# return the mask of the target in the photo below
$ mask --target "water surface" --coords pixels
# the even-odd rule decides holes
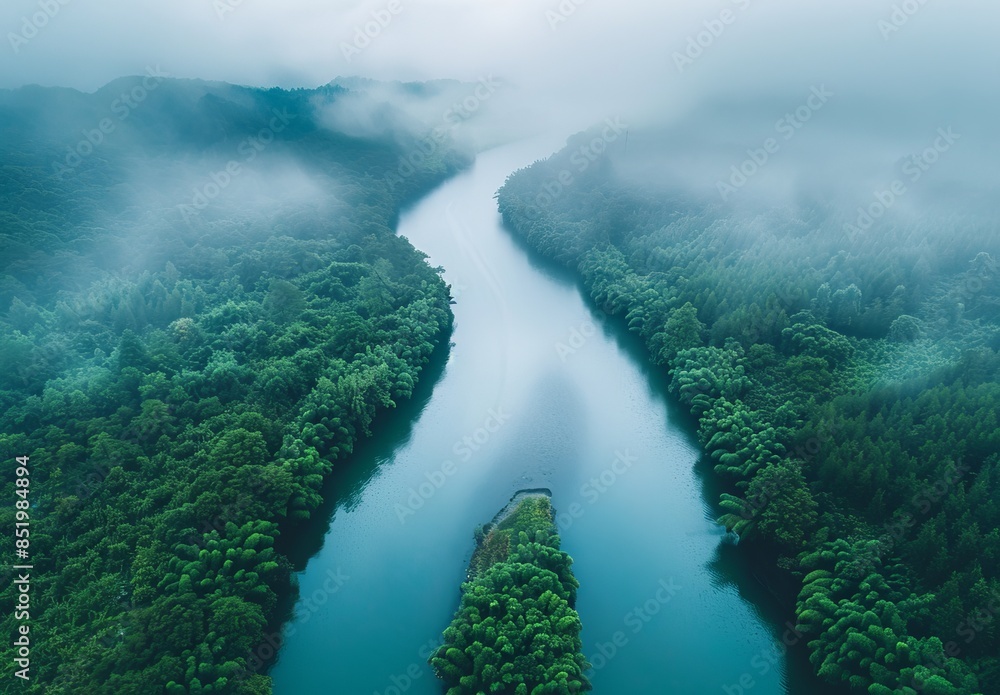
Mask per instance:
[[[453,614],[473,546],[473,528],[490,520],[518,488],[550,488],[565,548],[575,559],[585,651],[597,668],[591,676],[596,693],[775,694],[817,692],[800,661],[782,657],[783,613],[750,574],[741,555],[714,522],[713,493],[704,477],[690,423],[670,402],[659,375],[650,371],[636,342],[593,312],[570,277],[533,258],[501,225],[493,195],[509,173],[557,150],[562,142],[543,138],[482,153],[472,169],[450,180],[402,215],[398,231],[442,267],[457,299],[453,346],[443,367],[430,370],[419,397],[344,464],[327,486],[329,502],[295,542],[300,559],[312,556],[299,575],[301,594],[272,674],[277,695],[325,693],[356,695],[442,694],[424,659]]]

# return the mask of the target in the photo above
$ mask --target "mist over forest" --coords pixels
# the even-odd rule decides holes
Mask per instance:
[[[983,0],[654,2],[441,0],[99,2],[13,0],[0,9],[0,505],[1,692],[50,693],[491,693],[672,692],[990,695],[1000,692],[1000,385],[1000,226],[996,6]]]

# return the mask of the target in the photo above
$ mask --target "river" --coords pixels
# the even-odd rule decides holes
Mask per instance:
[[[399,232],[441,266],[457,300],[452,350],[428,371],[417,395],[333,474],[325,489],[329,500],[301,535],[287,544],[302,588],[272,673],[276,695],[368,695],[435,694],[444,692],[424,659],[456,609],[476,526],[487,522],[519,488],[549,488],[559,517],[563,548],[574,557],[585,652],[594,664],[594,692],[615,695],[639,693],[794,695],[819,691],[802,662],[800,645],[785,658],[782,639],[798,640],[781,625],[785,614],[753,578],[741,553],[714,522],[716,493],[700,458],[689,420],[672,405],[660,375],[649,369],[636,342],[618,326],[600,320],[568,275],[533,258],[501,225],[493,195],[509,173],[559,149],[561,140],[546,138],[502,147],[481,154],[472,168],[439,187],[401,215]]]

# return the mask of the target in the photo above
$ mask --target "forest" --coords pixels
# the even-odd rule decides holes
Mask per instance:
[[[571,572],[572,558],[561,549],[551,502],[547,496],[535,495],[522,498],[503,520],[475,530],[477,545],[470,564],[468,581],[463,583],[461,604],[450,626],[444,632],[443,643],[429,659],[439,678],[448,686],[447,695],[474,695],[487,692],[509,695],[568,695],[592,690],[585,672],[590,668],[582,652],[580,617],[574,607],[579,583]]]
[[[886,695],[1000,693],[1000,630],[994,616],[1000,608],[1000,447],[997,404],[1000,400],[1000,277],[995,229],[973,212],[888,220],[866,234],[846,234],[838,211],[815,201],[746,211],[629,174],[623,147],[613,148],[584,169],[572,159],[600,137],[600,129],[572,137],[561,152],[512,174],[497,196],[504,223],[540,255],[572,270],[597,309],[640,337],[675,397],[690,413],[707,464],[726,488],[718,504],[720,522],[738,533],[743,550],[766,563],[788,589],[797,629],[806,635],[810,662],[821,679],[853,692]]]
[[[434,136],[386,103],[372,106],[380,121],[366,133],[332,127],[330,112],[341,100],[369,98],[336,85],[310,90],[255,89],[151,75],[115,81],[94,93],[33,87],[1,92],[0,240],[4,262],[0,275],[0,445],[4,460],[3,496],[15,499],[14,457],[29,456],[33,635],[31,679],[19,693],[271,693],[271,685],[256,650],[279,622],[277,595],[295,591],[288,561],[275,543],[317,509],[322,482],[383,414],[411,395],[433,351],[446,350],[452,323],[449,291],[439,272],[393,228],[402,206],[469,162],[443,131]],[[0,595],[3,634],[15,634],[16,587],[7,569]],[[13,645],[5,641],[0,676],[13,683]],[[14,528],[14,504],[0,509],[0,524]]]

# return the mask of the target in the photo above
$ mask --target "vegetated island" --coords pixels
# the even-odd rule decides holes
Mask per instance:
[[[476,529],[477,546],[470,562],[468,580],[462,584],[462,602],[450,626],[445,630],[443,644],[428,661],[448,687],[448,695],[472,695],[483,692],[516,695],[569,694],[589,691],[593,688],[584,673],[590,666],[582,653],[581,621],[574,607],[579,584],[571,570],[572,558],[561,550],[548,489],[519,491],[489,525]]]

